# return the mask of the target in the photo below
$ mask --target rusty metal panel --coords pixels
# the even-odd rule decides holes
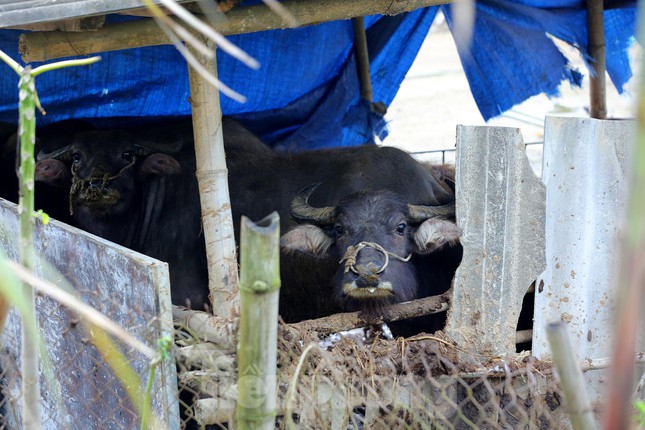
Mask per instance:
[[[447,334],[459,344],[467,347],[469,353],[499,355],[515,353],[515,334],[523,297],[530,285],[544,269],[544,210],[545,188],[530,167],[519,129],[502,127],[478,126],[457,126],[456,183],[457,223],[464,230],[461,240],[464,250],[461,264],[455,275],[453,298],[446,329]],[[472,359],[473,355],[465,354],[463,359]]]
[[[171,334],[173,329],[168,272],[168,265],[59,222],[53,221],[46,226],[36,223],[35,244],[40,266],[36,273],[61,286],[67,280],[82,300],[115,321],[140,340],[155,349],[159,338]],[[60,429],[139,428],[139,420],[121,385],[88,338],[76,316],[53,300],[40,296],[37,300],[41,337],[49,355],[54,379],[46,377],[48,367],[43,365],[41,373],[43,429]],[[11,428],[21,428],[20,371],[20,317],[12,310],[2,338],[1,362],[4,371],[3,392],[8,398],[6,416]],[[176,369],[173,362],[166,362],[158,368],[153,388],[153,407],[157,415],[172,429],[179,428]],[[15,204],[0,199],[0,247],[11,259],[17,259],[19,223]],[[146,357],[121,345],[122,349],[143,382],[147,381],[150,362]],[[52,275],[49,264],[63,275]]]

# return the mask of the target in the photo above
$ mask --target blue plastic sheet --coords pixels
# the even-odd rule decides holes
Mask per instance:
[[[472,40],[460,40],[460,32],[455,32],[450,7],[443,7],[443,11],[454,35],[458,50],[472,93],[481,113],[485,120],[499,115],[513,106],[537,94],[557,95],[560,82],[567,81],[579,87],[582,80],[581,72],[571,69],[567,60],[561,53],[547,34],[554,36],[579,49],[587,59],[587,30],[585,5],[580,2],[564,1],[534,2],[526,0],[509,1],[503,0],[487,0],[478,2]],[[632,75],[627,50],[631,43],[635,29],[636,6],[634,2],[623,2],[620,9],[609,9],[604,12],[605,28],[607,71],[618,91],[622,93],[624,85]],[[530,6],[536,4],[546,4],[553,6],[559,3],[560,7]]]
[[[350,21],[338,21],[292,30],[276,30],[228,37],[232,41],[261,62],[261,69],[252,70],[222,52],[218,52],[219,78],[248,98],[244,105],[222,96],[221,104],[224,115],[238,117],[270,144],[281,151],[362,144],[388,135],[383,115],[369,103],[361,99],[353,49],[353,29]],[[476,102],[484,118],[489,119],[538,93],[555,94],[562,81],[580,84],[581,74],[573,70],[546,34],[552,34],[586,52],[586,21],[583,1],[486,0],[475,3],[477,12],[472,43],[455,37],[462,63]],[[39,95],[48,115],[37,118],[40,126],[70,118],[91,119],[129,117],[131,121],[146,121],[152,118],[190,115],[189,92],[186,62],[171,45],[102,53],[102,61],[91,66],[54,71],[37,77]],[[389,106],[414,59],[438,10],[435,6],[392,17],[374,16],[366,18],[374,101]],[[606,14],[607,66],[610,77],[620,91],[631,75],[626,49],[632,40],[635,24],[635,5],[631,2],[608,1]],[[17,123],[17,78],[9,68],[0,64],[0,121]],[[19,30],[0,30],[0,48],[18,60],[17,43]],[[449,24],[453,25],[450,6],[441,6]],[[109,21],[133,18],[109,17]]]

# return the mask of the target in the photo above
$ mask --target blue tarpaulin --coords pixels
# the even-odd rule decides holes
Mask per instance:
[[[357,145],[387,136],[387,128],[382,115],[361,98],[353,48],[353,29],[350,21],[336,21],[298,29],[276,30],[233,36],[228,38],[259,61],[261,69],[252,70],[223,53],[218,54],[219,79],[249,99],[244,105],[222,95],[221,104],[223,113],[240,119],[272,146],[285,150]],[[582,75],[573,69],[546,34],[554,36],[586,52],[586,15],[582,1],[485,0],[477,2],[472,41],[460,40],[460,33],[453,31],[463,66],[476,102],[484,118],[489,119],[536,94],[555,94],[563,80],[579,86]],[[38,91],[47,116],[37,118],[40,126],[70,118],[96,119],[115,117],[137,118],[143,121],[153,118],[190,115],[189,90],[186,63],[171,45],[102,53],[102,61],[93,65],[49,72],[37,78]],[[426,35],[439,7],[431,7],[392,17],[380,16],[366,17],[366,23],[374,101],[389,105],[394,98]],[[605,32],[607,43],[607,71],[619,92],[631,76],[627,52],[635,30],[636,3],[606,1]],[[0,65],[0,121],[17,123],[17,78],[9,67]],[[17,60],[18,30],[0,30],[0,48]],[[454,30],[450,6],[441,6],[449,25]],[[107,21],[129,19],[109,16]]]

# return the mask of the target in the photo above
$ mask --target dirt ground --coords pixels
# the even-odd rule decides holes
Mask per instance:
[[[439,14],[386,115],[389,124],[390,134],[382,144],[402,148],[411,152],[428,151],[440,149],[455,149],[456,125],[486,125],[472,96],[451,34],[441,15]],[[489,121],[489,125],[516,127],[521,129],[525,143],[542,141],[544,115],[557,115],[586,117],[589,103],[588,73],[577,51],[565,44],[559,43],[561,50],[585,77],[582,88],[571,88],[567,82],[560,86],[561,97],[550,99],[543,95],[535,96],[500,116]],[[609,117],[634,117],[637,89],[637,76],[627,84],[625,94],[619,95],[607,76],[607,104]],[[541,145],[530,145],[528,149],[529,159],[536,173],[541,173]],[[635,77],[641,61],[641,49],[635,44],[631,51],[632,66]],[[427,154],[421,158],[435,160],[439,155]],[[447,161],[452,161],[454,155],[448,154]]]

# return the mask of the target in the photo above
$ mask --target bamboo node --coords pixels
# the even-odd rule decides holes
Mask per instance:
[[[268,293],[278,290],[281,286],[280,282],[270,283],[260,280],[256,280],[250,285],[244,282],[240,282],[239,287],[240,291],[243,291],[255,294]]]

